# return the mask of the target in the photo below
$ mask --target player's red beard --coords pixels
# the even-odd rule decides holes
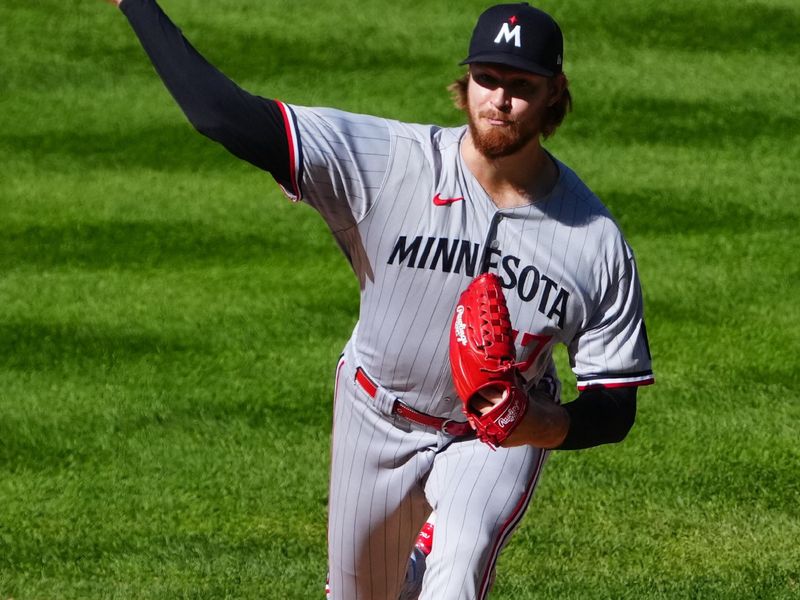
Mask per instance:
[[[502,127],[491,127],[483,130],[479,129],[471,111],[467,111],[468,123],[472,141],[479,152],[489,159],[496,159],[514,154],[525,146],[533,139],[539,135],[538,127],[534,124],[521,125],[519,121],[513,120],[499,111],[484,111],[478,113],[478,119],[486,118],[507,120],[507,125]]]

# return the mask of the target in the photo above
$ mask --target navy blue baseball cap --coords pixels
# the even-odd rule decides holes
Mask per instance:
[[[470,43],[468,57],[459,64],[463,65],[474,63],[490,63],[504,65],[546,76],[552,76],[562,72],[563,54],[563,36],[558,24],[550,15],[525,3],[494,5],[481,14],[474,29]]]

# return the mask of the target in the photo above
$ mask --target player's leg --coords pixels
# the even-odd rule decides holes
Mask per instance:
[[[417,600],[421,592],[422,582],[427,564],[427,557],[430,553],[431,549],[435,522],[435,513],[432,513],[429,517],[418,534],[411,554],[407,562],[406,573],[400,595],[398,600]]]
[[[479,440],[456,441],[437,456],[426,486],[426,493],[437,515],[432,548],[427,564],[420,600],[484,599],[490,589],[497,558],[528,507],[548,452],[528,446],[493,451]]]
[[[345,600],[357,597],[361,600],[397,598],[403,582],[408,558],[419,530],[430,512],[420,482],[429,469],[438,439],[434,432],[399,429],[392,421],[373,408],[370,398],[355,381],[355,372],[349,364],[340,365],[337,379],[334,412],[328,534],[329,570],[331,597],[335,600]]]

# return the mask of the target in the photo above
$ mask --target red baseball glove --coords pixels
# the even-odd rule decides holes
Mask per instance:
[[[450,366],[455,387],[462,401],[462,409],[480,439],[494,448],[500,445],[523,419],[527,411],[528,401],[526,393],[517,384],[518,377],[515,348],[509,314],[500,280],[496,275],[487,273],[476,277],[462,294],[457,304],[450,334]],[[477,406],[487,404],[481,392],[488,396],[502,393],[502,400],[482,415]]]

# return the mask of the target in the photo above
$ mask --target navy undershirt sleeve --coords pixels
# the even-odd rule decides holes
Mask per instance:
[[[563,450],[571,450],[588,448],[604,444],[620,442],[625,438],[634,423],[636,414],[636,387],[623,387],[619,388],[589,388],[580,393],[577,399],[564,405],[570,417],[570,425],[565,441],[557,448]]]
[[[154,0],[123,0],[120,6],[165,85],[192,124],[200,133],[221,144],[236,156],[272,174],[278,183],[288,188],[291,184],[288,141],[282,113],[277,102],[253,95],[242,89],[202,57],[185,38]]]

